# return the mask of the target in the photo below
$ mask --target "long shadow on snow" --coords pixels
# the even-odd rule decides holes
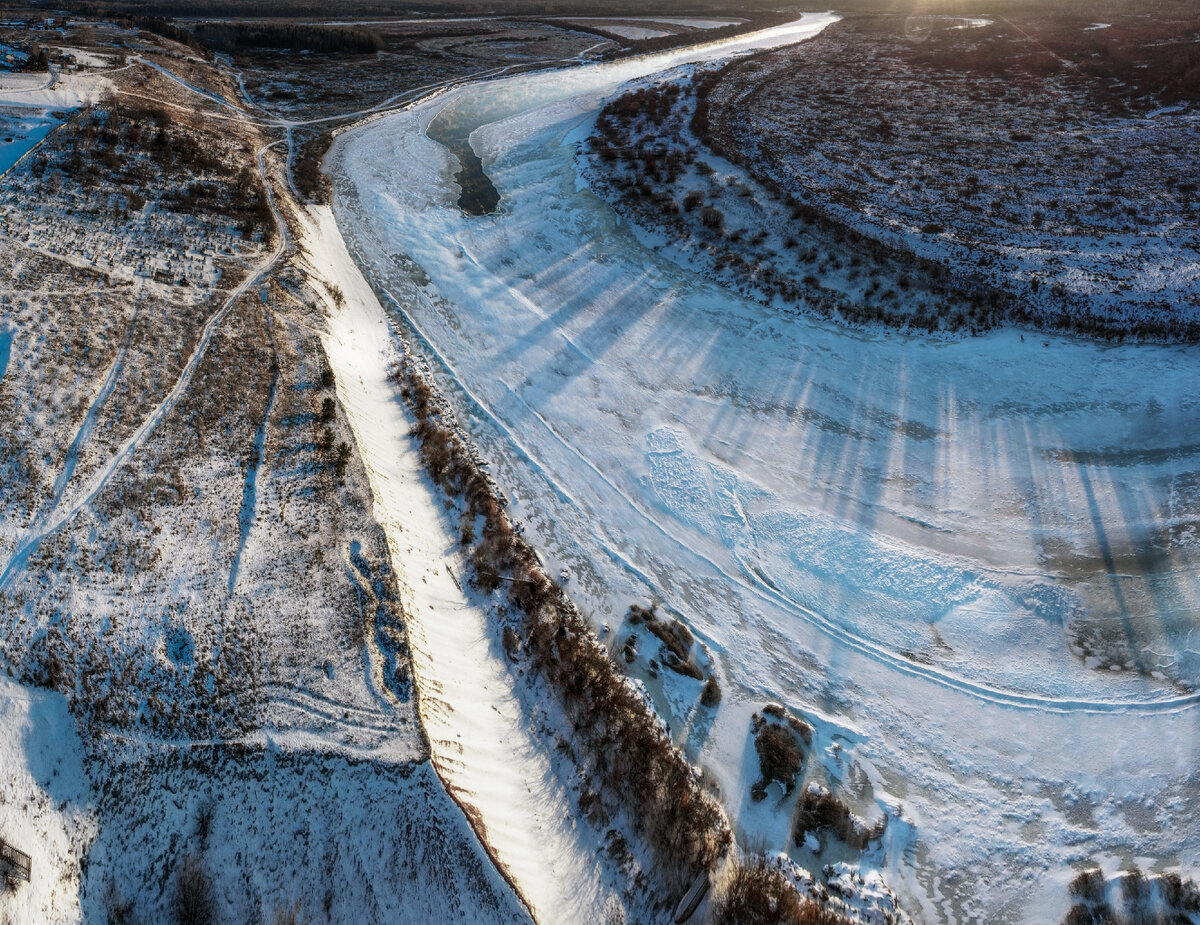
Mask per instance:
[[[280,377],[277,347],[272,329],[270,312],[264,310],[265,325],[268,336],[271,360],[271,377],[262,418],[256,432],[252,448],[246,463],[242,500],[239,512],[239,541],[231,564],[226,593],[233,594],[240,568],[241,559],[255,518],[258,474],[262,464],[266,437]]]

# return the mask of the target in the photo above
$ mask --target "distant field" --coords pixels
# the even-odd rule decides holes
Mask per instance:
[[[336,6],[336,17],[345,20],[377,16],[436,15],[549,15],[626,16],[721,14],[736,17],[746,13],[779,10],[779,4],[770,0],[749,0],[735,5],[724,0],[668,0],[652,7],[629,0],[509,0],[501,6],[481,0],[436,0],[419,4],[406,0],[351,0]],[[947,13],[966,15],[985,12],[1006,14],[1044,12],[1049,6],[1060,13],[1096,14],[1138,13],[1160,17],[1188,11],[1193,5],[1184,0],[1052,0],[895,0],[845,0],[834,5],[838,12]],[[119,10],[177,17],[210,16],[234,16],[252,18],[330,16],[331,5],[314,0],[165,0],[116,0],[106,3],[84,0],[67,6],[78,11]],[[792,8],[794,12],[828,10],[829,5],[809,1]]]
[[[1033,323],[1090,333],[1193,339],[1200,328],[1200,241],[1195,220],[1200,125],[1188,108],[1200,97],[1200,11],[1175,5],[1156,16],[1098,3],[1085,12],[1039,9],[1039,13],[852,14],[812,41],[756,56],[681,85],[683,97],[647,91],[653,99],[617,101],[606,111],[594,149],[621,168],[607,171],[628,204],[706,244],[723,279],[790,302],[804,290],[819,300],[841,299],[843,317],[894,320],[918,328],[980,328],[1002,323]],[[810,241],[814,226],[910,264],[910,279],[896,287],[869,278],[863,290],[842,280],[837,260],[820,260],[821,241]],[[918,271],[947,274],[971,304],[921,297]],[[752,182],[747,187],[719,165],[695,160],[705,150],[735,164]]]

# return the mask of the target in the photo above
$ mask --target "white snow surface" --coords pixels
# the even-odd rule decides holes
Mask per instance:
[[[643,22],[685,26],[700,29],[706,29],[721,28],[738,24],[744,20],[736,19],[706,19],[686,17],[679,18],[661,17],[570,17],[568,21],[577,22],[609,22],[618,21],[624,23]]]
[[[97,101],[111,82],[105,78],[94,75],[73,74],[69,75],[0,72],[0,175],[8,171],[49,134],[62,120],[52,113],[78,108],[83,104]]]
[[[357,438],[359,452],[370,477],[376,518],[386,533],[408,615],[408,631],[420,694],[420,711],[438,773],[468,814],[479,821],[486,842],[540,922],[598,921],[616,895],[599,855],[602,847],[592,831],[574,822],[576,813],[550,753],[553,746],[534,726],[521,703],[526,696],[503,653],[488,604],[463,585],[466,566],[460,554],[454,525],[421,463],[418,443],[409,433],[414,423],[391,376],[400,358],[399,345],[386,314],[349,254],[329,208],[311,207],[302,243],[315,278],[336,281],[346,298],[341,309],[329,300],[329,331],[324,341],[341,401]]]
[[[83,104],[98,102],[105,90],[112,87],[111,81],[101,75],[83,73],[63,74],[56,72],[41,74],[0,72],[0,106],[26,106],[48,108],[71,109]]]
[[[668,24],[689,26],[700,29],[706,29],[721,28],[739,24],[743,20],[733,19],[710,19],[646,17],[647,21],[658,22]]]
[[[107,68],[112,66],[115,56],[104,55],[76,47],[68,46],[52,46],[58,51],[73,56],[77,65],[89,68]]]
[[[456,208],[455,161],[422,130],[461,90],[341,136],[330,156],[339,224],[363,266],[395,300],[394,320],[436,367],[552,573],[569,566],[572,593],[597,622],[618,626],[630,601],[655,598],[688,623],[721,665],[726,697],[710,729],[694,714],[668,715],[674,730],[717,777],[743,837],[766,833],[776,848],[787,823],[756,818],[747,797],[747,716],[766,698],[782,701],[818,726],[813,751],[830,780],[857,781],[858,812],[892,817],[883,841],[862,863],[882,871],[915,918],[932,921],[1058,921],[1065,911],[1072,864],[1103,857],[1194,871],[1200,860],[1200,734],[1195,687],[1200,681],[1200,596],[1196,522],[1200,513],[1199,350],[1193,347],[1113,346],[1013,330],[950,342],[855,330],[767,309],[707,282],[642,242],[578,180],[571,152],[614,82],[681,63],[674,53],[617,65],[617,72],[583,68],[484,86],[552,103],[471,136],[503,198],[498,214],[472,219]],[[375,367],[389,335],[380,317],[350,324],[356,338],[329,345],[343,371]],[[1070,624],[1094,624],[1119,656],[1116,671],[1098,672],[1071,648]]]
[[[20,923],[78,921],[80,916],[79,893],[80,861],[95,833],[95,819],[86,807],[91,794],[83,767],[83,749],[63,696],[54,692],[27,689],[0,673],[0,807],[0,840],[31,856],[31,881],[0,896],[0,910],[8,921]]]
[[[140,922],[172,922],[176,871],[182,855],[200,856],[213,883],[217,922],[274,922],[278,913],[295,908],[298,920],[416,925],[432,922],[472,925],[528,925],[528,915],[491,864],[427,762],[405,765],[359,759],[336,751],[269,748],[226,755],[209,764],[202,748],[195,757],[184,750],[152,750],[110,763],[101,785],[109,792],[101,804],[102,826],[88,853],[83,922],[104,921],[108,904],[136,899]]]

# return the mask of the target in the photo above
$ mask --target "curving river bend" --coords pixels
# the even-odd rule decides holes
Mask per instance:
[[[863,863],[879,869],[923,921],[1059,921],[1073,865],[1090,859],[1195,870],[1200,860],[1200,574],[1200,403],[1200,349],[1111,345],[1011,331],[951,342],[852,331],[814,319],[781,315],[705,281],[628,227],[580,181],[573,154],[603,99],[626,81],[688,63],[688,51],[528,76],[460,88],[342,135],[330,156],[338,223],[360,266],[392,298],[395,320],[432,364],[552,570],[570,569],[570,591],[595,621],[617,630],[630,602],[654,598],[690,625],[716,658],[726,696],[714,720],[679,685],[654,691],[678,738],[717,778],[742,836],[785,848],[787,814],[747,799],[755,771],[748,716],[766,700],[781,700],[818,726],[808,777],[841,781],[861,812],[890,815],[888,833]],[[430,134],[470,145],[500,197],[496,213],[470,217],[459,208],[458,160]],[[808,17],[757,41],[781,43],[815,35],[832,17]],[[742,41],[692,54],[717,58],[753,44]],[[792,849],[798,861],[816,869],[829,860]],[[1083,638],[1105,669],[1072,648]]]

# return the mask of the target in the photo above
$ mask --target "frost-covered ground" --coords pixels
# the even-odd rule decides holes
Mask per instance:
[[[158,70],[138,66],[92,79],[84,89],[112,79],[123,99],[80,114],[0,181],[0,733],[0,838],[32,856],[32,880],[0,893],[0,922],[169,922],[184,872],[199,871],[220,921],[259,922],[294,909],[300,921],[515,923],[530,919],[435,773],[415,703],[404,612],[383,532],[370,515],[370,490],[321,345],[324,316],[294,260],[290,237],[262,183],[287,189],[268,142],[248,121],[224,115]],[[253,189],[269,209],[242,231],[219,206],[189,212],[197,198]],[[180,152],[210,159],[178,184]],[[68,109],[86,100],[73,77],[58,89]],[[129,97],[171,110],[139,110]]]
[[[1167,55],[1187,48],[1188,32],[1173,36],[1170,15],[1125,22],[1111,45],[1085,41],[1067,13],[1062,19],[970,20],[912,17],[847,18],[815,41],[735,65],[720,76],[709,97],[711,135],[722,148],[842,224],[1015,294],[1028,315],[1049,321],[1069,310],[1075,330],[1088,331],[1090,322],[1116,332],[1150,322],[1170,337],[1172,326],[1194,326],[1200,301],[1200,244],[1194,219],[1196,154],[1200,122],[1171,93],[1169,79],[1139,78],[1154,61],[1172,75]],[[1141,34],[1159,27],[1164,36]]]
[[[62,111],[73,109],[83,103],[96,100],[109,84],[105,78],[78,76],[63,79],[57,74],[14,73],[0,72],[0,177],[8,171],[61,122]]]
[[[817,726],[805,778],[833,784],[861,815],[891,818],[882,842],[857,861],[883,870],[913,913],[928,921],[1052,921],[1066,912],[1073,863],[1195,869],[1200,838],[1197,581],[1197,349],[1117,346],[1010,331],[949,343],[847,329],[778,314],[704,281],[639,241],[576,177],[572,153],[611,82],[575,71],[544,92],[556,104],[477,132],[473,140],[502,196],[498,214],[468,219],[455,207],[454,162],[422,129],[455,94],[354,131],[333,149],[337,218],[362,263],[402,310],[394,319],[414,336],[455,398],[530,535],[555,569],[569,568],[571,594],[620,641],[622,617],[633,600],[655,599],[689,624],[721,664],[726,696],[713,724],[692,724],[697,693],[681,682],[659,697],[660,709],[718,781],[743,834],[785,848],[788,808],[749,803],[748,788],[757,776],[748,719],[767,700],[779,700]],[[794,847],[795,859],[814,869],[831,859]],[[511,86],[536,100],[541,89],[525,78]]]
[[[672,35],[672,32],[624,23],[615,23],[603,22],[595,26],[598,30],[616,35],[622,38],[637,40],[662,37]]]
[[[36,877],[0,900],[0,913],[7,922],[53,922],[78,920],[81,860],[96,830],[95,818],[84,808],[89,794],[82,765],[82,747],[63,696],[26,688],[0,675],[0,825],[0,839],[32,856],[36,850]]]
[[[210,882],[219,921],[272,922],[277,914],[294,910],[302,921],[522,923],[529,918],[493,868],[427,762],[411,763],[352,755],[330,747],[192,747],[173,744],[131,748],[110,741],[103,761],[89,760],[63,696],[0,679],[0,838],[32,855],[32,878],[0,897],[0,920],[15,923],[171,921],[181,858],[197,858]]]

